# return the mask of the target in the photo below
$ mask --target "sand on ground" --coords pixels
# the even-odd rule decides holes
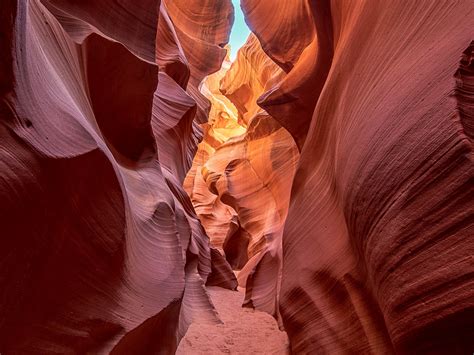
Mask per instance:
[[[221,354],[289,354],[289,345],[286,333],[279,330],[276,320],[269,314],[251,309],[241,307],[245,292],[239,291],[232,291],[217,287],[208,287],[207,290],[223,324],[211,325],[207,324],[193,323],[180,343],[176,355]]]

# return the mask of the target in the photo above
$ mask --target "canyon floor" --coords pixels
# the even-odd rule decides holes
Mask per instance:
[[[181,355],[210,354],[289,354],[289,345],[286,333],[279,330],[276,320],[267,313],[241,307],[244,296],[244,291],[232,291],[217,287],[209,287],[208,291],[223,324],[213,325],[193,323],[178,347],[177,354]]]

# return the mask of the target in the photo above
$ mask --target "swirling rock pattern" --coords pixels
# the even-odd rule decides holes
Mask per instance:
[[[210,107],[210,103],[199,90],[199,85],[208,74],[219,70],[226,55],[225,45],[227,44],[233,19],[233,7],[231,1],[211,0],[162,0],[174,25],[177,37],[181,43],[181,47],[187,58],[191,70],[188,91],[197,103],[198,109],[196,120],[200,123],[207,123]]]
[[[285,62],[278,47],[266,43],[274,32],[270,20],[292,29],[291,23],[303,10],[313,18],[316,39],[302,51],[298,41],[292,53],[302,53],[293,65],[283,83],[272,92],[263,95],[259,103],[291,132],[301,149],[301,157],[293,184],[290,207],[283,234],[283,265],[279,311],[294,353],[472,353],[474,287],[471,237],[474,233],[472,137],[472,53],[473,3],[441,1],[380,3],[376,1],[309,1],[293,11],[275,11],[272,17],[258,15],[258,10],[273,7],[274,2],[245,0],[243,4],[251,26],[261,40],[263,49],[280,64]],[[270,106],[303,105],[311,95],[315,109],[304,116],[306,131],[302,130],[285,116],[274,114]],[[280,38],[281,48],[292,47],[292,37]],[[282,9],[297,5],[298,1],[281,1]],[[298,62],[314,61],[300,71],[307,76],[300,76]],[[299,91],[307,84],[313,89],[304,94]],[[271,95],[279,95],[283,99],[272,102]],[[286,111],[295,114],[299,107]]]
[[[150,352],[173,353],[190,323],[196,320],[212,323],[219,321],[204,287],[206,281],[235,289],[236,283],[229,266],[219,254],[214,252],[187,196],[181,187],[185,173],[190,167],[200,135],[199,126],[193,123],[197,105],[186,90],[186,79],[172,67],[177,62],[193,76],[174,23],[159,1],[131,2],[28,1],[7,1],[0,10],[1,36],[0,104],[1,218],[2,222],[0,288],[0,353],[113,353]],[[224,42],[230,26],[230,20],[217,29]],[[205,65],[197,75],[209,74],[215,69]],[[229,17],[229,12],[217,15],[214,8],[213,16]],[[199,60],[200,51],[192,60]]]
[[[258,112],[262,111],[261,107],[257,105],[257,101],[260,95],[274,86],[285,74],[265,53],[255,35],[251,34],[245,44],[239,51],[236,60],[221,81],[219,89],[225,96],[229,98],[238,110],[240,124],[248,126],[250,122]]]
[[[266,55],[283,71],[272,75],[273,83],[260,85],[260,93],[247,79],[257,56],[265,58],[249,40],[236,62],[223,79],[221,89],[239,109],[239,122],[249,127],[245,135],[231,139],[217,149],[202,167],[202,175],[209,189],[237,212],[239,227],[233,246],[247,248],[249,260],[245,259],[240,282],[247,287],[246,304],[274,314],[289,334],[292,351],[298,353],[472,353],[474,283],[472,257],[473,245],[469,238],[474,234],[472,136],[472,30],[474,5],[466,1],[409,3],[398,1],[383,5],[375,1],[281,1],[277,10],[273,1],[244,0],[242,5],[248,21]],[[249,148],[253,127],[263,117],[275,120],[291,134],[301,152],[291,192],[291,203],[281,239],[282,260],[265,251],[275,245],[258,238],[263,215],[257,201],[269,201],[258,194],[257,179],[243,179],[246,164],[258,154],[258,147]],[[260,159],[260,166],[270,166],[277,159]],[[302,22],[314,30],[300,35]],[[228,259],[229,247],[224,240],[223,249]]]
[[[473,1],[277,0],[242,0],[242,7],[253,32],[232,66],[225,54],[234,12],[230,0],[83,0],[4,0],[0,12],[0,354],[174,353],[191,323],[217,330],[220,321],[205,286],[245,287],[244,305],[271,313],[288,334],[292,353],[473,353],[474,297],[473,123],[474,115],[474,5]]]
[[[190,195],[196,211],[214,246],[219,249],[234,269],[239,271],[239,284],[246,289],[245,305],[255,307],[275,315],[279,273],[281,268],[281,237],[288,206],[291,184],[299,154],[293,139],[282,126],[257,105],[257,99],[266,89],[286,75],[263,51],[257,38],[251,34],[246,44],[239,51],[235,63],[223,65],[222,70],[207,79],[203,90],[211,99],[212,107],[207,130],[186,180],[185,187]]]
[[[207,77],[204,81],[201,90],[206,98],[210,100],[211,106],[208,122],[203,125],[204,137],[193,160],[193,164],[186,177],[184,187],[188,193],[199,217],[210,238],[212,245],[222,252],[225,239],[228,234],[234,232],[238,227],[236,213],[232,208],[221,201],[218,196],[210,191],[202,175],[202,167],[215,152],[218,147],[234,136],[245,133],[245,128],[238,123],[238,111],[229,99],[222,94],[219,88],[220,82],[231,66],[228,56],[219,71]]]
[[[242,0],[242,7],[255,34],[259,39],[266,54],[288,74],[283,79],[273,85],[258,99],[258,104],[280,123],[292,135],[301,150],[305,140],[317,100],[325,82],[332,60],[332,34],[330,6],[328,1],[308,1],[304,0],[286,1],[280,1],[276,10],[272,1]]]

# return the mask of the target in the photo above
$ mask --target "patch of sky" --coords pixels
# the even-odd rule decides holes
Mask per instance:
[[[245,22],[243,13],[240,6],[240,0],[232,0],[233,6],[234,6],[235,18],[230,37],[229,43],[231,47],[231,52],[230,57],[233,62],[236,57],[238,51],[245,43],[251,31],[250,30]]]

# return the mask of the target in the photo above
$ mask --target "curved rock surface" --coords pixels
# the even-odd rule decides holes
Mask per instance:
[[[376,1],[307,1],[308,6],[298,6],[298,1],[281,1],[281,10],[267,16],[274,2],[245,0],[243,4],[251,27],[261,40],[264,50],[279,63],[295,63],[281,83],[260,98],[259,103],[291,132],[301,149],[301,157],[293,185],[289,212],[283,235],[283,267],[279,308],[283,324],[289,335],[292,351],[296,353],[472,353],[473,305],[473,245],[469,238],[474,234],[472,120],[472,34],[474,5],[468,1],[453,2],[443,1],[380,3]],[[294,51],[278,51],[293,46],[293,36],[281,38],[277,48],[268,44],[272,36],[281,34],[272,23],[279,23],[293,33],[291,24],[305,12],[313,19],[316,38],[301,51],[301,44],[296,40]],[[316,109],[306,111],[310,102]],[[297,114],[300,109],[307,112],[302,116]],[[295,61],[293,53],[300,53]]]
[[[242,8],[253,33],[231,64],[225,52],[234,15],[231,0],[147,0],[141,1],[5,0],[0,11],[0,354],[175,353],[186,331],[191,328],[189,342],[183,342],[179,351],[198,352],[197,345],[211,352],[208,334],[195,341],[191,338],[200,332],[243,330],[224,314],[249,316],[251,311],[234,312],[240,294],[216,299],[216,307],[225,310],[221,321],[205,287],[245,288],[244,306],[270,313],[287,333],[292,353],[471,354],[474,324],[474,208],[473,166],[474,106],[474,5],[471,1],[277,0],[241,0]],[[285,337],[259,315],[254,321],[281,338],[280,344],[257,344],[268,350],[286,352]],[[223,332],[213,346],[229,351],[228,338]],[[262,333],[243,331],[252,339]],[[231,291],[212,289],[213,295]]]
[[[212,0],[163,0],[164,5],[175,27],[177,37],[189,63],[191,71],[188,90],[197,103],[198,109],[196,120],[200,123],[205,123],[208,118],[211,103],[199,92],[199,85],[208,74],[219,71],[226,56],[226,49],[224,48],[228,41],[231,27],[234,19],[232,1]]]
[[[238,123],[238,111],[229,99],[223,95],[219,89],[220,82],[229,69],[231,64],[227,56],[221,69],[217,72],[207,77],[204,81],[201,89],[205,97],[210,100],[211,106],[208,122],[202,125],[204,133],[204,137],[193,160],[193,164],[186,177],[183,188],[188,192],[197,214],[210,238],[212,244],[222,252],[223,245],[227,235],[239,228],[235,210],[221,201],[218,196],[210,191],[202,175],[202,167],[215,152],[218,147],[234,136],[244,134],[246,129]]]
[[[30,0],[6,2],[0,12],[2,65],[0,74],[1,196],[1,218],[2,222],[0,288],[0,353],[114,353],[149,352],[174,353],[180,339],[193,321],[215,323],[219,320],[204,288],[206,281],[221,284],[224,276],[225,287],[236,288],[236,282],[229,266],[220,255],[213,252],[208,239],[181,184],[194,156],[200,133],[193,121],[198,106],[186,90],[185,80],[171,68],[178,62],[193,75],[193,67],[188,68],[187,50],[180,42],[176,19],[183,15],[173,11],[174,23],[159,1],[111,3]],[[231,2],[223,1],[227,6],[220,15],[213,8],[212,16],[228,18],[222,26],[206,33],[209,38],[227,38],[231,21]],[[216,69],[208,64],[195,74],[199,77]],[[193,61],[204,60],[202,52],[193,53]]]
[[[292,135],[300,149],[303,145],[306,137],[316,103],[324,84],[331,65],[333,45],[330,5],[328,1],[284,0],[279,2],[276,9],[273,1],[242,0],[242,8],[247,15],[248,22],[256,35],[260,40],[262,47],[266,54],[276,62],[288,74],[264,93],[257,103],[280,123]]]
[[[239,271],[239,285],[246,288],[245,305],[258,308],[276,316],[276,303],[279,275],[281,267],[281,237],[288,206],[291,185],[299,154],[294,141],[284,128],[257,105],[257,98],[269,87],[285,74],[263,51],[257,38],[251,34],[246,44],[239,51],[235,62],[225,64],[220,72],[209,77],[204,83],[203,90],[212,100],[212,107],[207,130],[186,180],[185,187],[190,195],[196,211],[214,246],[219,249],[233,268]],[[221,127],[227,127],[224,132]]]
[[[285,73],[268,57],[262,49],[259,41],[255,35],[251,34],[245,44],[239,51],[236,60],[223,77],[220,82],[219,91],[233,102],[238,112],[239,116],[239,123],[247,127],[258,112],[263,110],[258,106],[257,101],[260,95],[270,89],[283,78]]]

